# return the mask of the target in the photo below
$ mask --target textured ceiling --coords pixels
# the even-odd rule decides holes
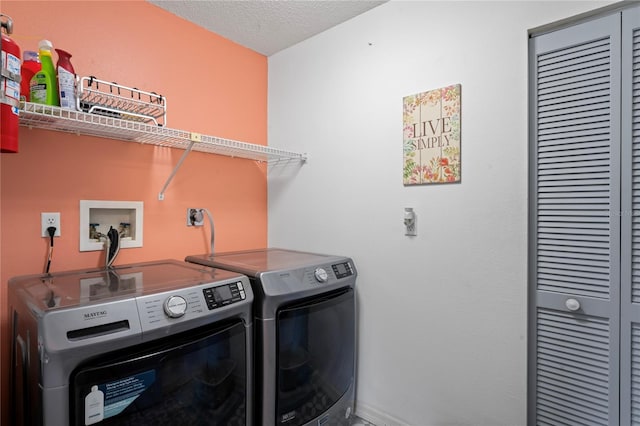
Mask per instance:
[[[174,14],[259,53],[268,56],[293,45],[354,17],[387,1],[357,0],[212,0],[205,1],[183,0],[147,0],[150,2]]]

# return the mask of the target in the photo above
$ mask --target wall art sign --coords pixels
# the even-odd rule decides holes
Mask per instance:
[[[461,85],[457,84],[446,87],[403,97],[403,146],[404,150],[403,181],[404,185],[461,182],[461,140],[460,136],[461,120]]]

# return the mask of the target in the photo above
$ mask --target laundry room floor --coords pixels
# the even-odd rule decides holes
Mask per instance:
[[[367,421],[356,416],[356,417],[353,418],[351,422],[351,426],[377,426]]]

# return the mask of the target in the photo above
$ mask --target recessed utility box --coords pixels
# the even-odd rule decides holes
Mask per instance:
[[[80,200],[80,251],[95,251],[104,250],[104,240],[111,226],[118,231],[120,236],[120,248],[143,247],[143,201],[112,201],[90,200]]]

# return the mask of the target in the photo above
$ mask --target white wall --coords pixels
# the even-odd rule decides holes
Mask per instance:
[[[527,166],[527,29],[605,5],[601,2],[439,2],[393,1],[269,58],[269,140],[272,145],[310,154],[310,161],[299,169],[273,168],[269,174],[269,245],[352,256],[358,269],[359,332],[358,413],[380,422],[431,425],[455,424],[512,425],[526,424]],[[458,83],[462,84],[462,184],[402,186],[402,96]],[[414,207],[418,217],[418,237],[404,237],[403,207]]]

